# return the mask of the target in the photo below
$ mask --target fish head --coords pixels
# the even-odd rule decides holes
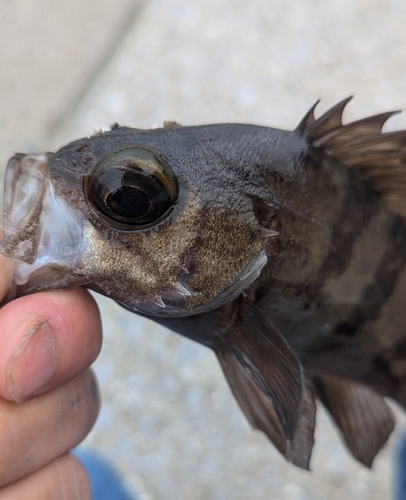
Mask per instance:
[[[84,285],[112,298],[132,311],[159,316],[186,316],[217,308],[236,297],[257,278],[266,262],[266,237],[250,195],[245,191],[246,165],[237,166],[227,158],[227,144],[220,145],[216,130],[206,131],[204,137],[198,127],[173,127],[146,131],[126,128],[121,128],[76,141],[54,153],[31,155],[18,154],[8,162],[5,185],[4,236],[0,251],[12,261],[14,276],[14,297],[42,290]],[[230,143],[228,155],[232,158],[234,146]]]

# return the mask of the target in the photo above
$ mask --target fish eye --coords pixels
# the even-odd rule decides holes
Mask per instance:
[[[169,214],[171,208],[176,203],[178,194],[178,183],[175,175],[170,167],[163,159],[147,148],[139,147],[131,147],[119,150],[102,158],[84,178],[84,190],[87,201],[93,212],[100,220],[109,225],[125,231],[131,231],[152,226]]]

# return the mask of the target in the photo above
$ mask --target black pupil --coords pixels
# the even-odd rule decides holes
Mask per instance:
[[[139,147],[129,147],[117,151],[112,154],[107,155],[94,165],[90,174],[83,177],[83,188],[88,202],[95,216],[102,222],[118,230],[130,231],[152,227],[172,211],[172,206],[177,202],[178,186],[176,177],[169,166],[164,160],[145,148]]]
[[[144,216],[150,211],[150,201],[148,195],[136,187],[134,186],[121,186],[110,193],[106,199],[106,203],[113,212],[119,216],[125,218],[136,219]]]

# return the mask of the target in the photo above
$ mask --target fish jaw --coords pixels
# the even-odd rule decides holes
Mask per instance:
[[[150,301],[146,303],[140,302],[136,304],[126,302],[121,300],[117,300],[118,303],[130,311],[150,316],[167,317],[185,317],[212,311],[219,308],[235,299],[249,287],[259,276],[268,259],[264,250],[257,257],[253,259],[243,271],[237,276],[235,280],[226,290],[207,302],[194,308],[185,307],[188,298],[196,294],[189,291],[179,283],[174,286],[172,291],[168,292],[172,295],[177,294],[180,305],[174,306],[164,303],[165,296],[160,297],[159,299],[152,302]]]
[[[12,273],[12,284],[7,300],[36,291],[51,288],[64,288],[82,283],[72,283],[72,272],[83,250],[83,217],[74,209],[60,195],[56,196],[54,186],[47,166],[48,154],[28,155],[18,154],[10,160],[7,167],[5,182],[4,223],[4,237],[0,245],[0,251],[7,259],[8,265]]]

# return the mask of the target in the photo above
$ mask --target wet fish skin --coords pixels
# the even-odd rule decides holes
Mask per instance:
[[[258,197],[267,192],[264,188],[263,174],[243,182],[234,173],[239,170],[241,176],[251,177],[250,166],[267,154],[267,148],[272,147],[266,140],[268,129],[241,125],[172,128],[149,131],[121,128],[102,135],[78,141],[54,154],[48,154],[47,164],[56,195],[67,199],[96,229],[91,236],[104,249],[87,255],[74,264],[84,276],[84,282],[97,275],[97,285],[109,291],[110,296],[130,307],[134,305],[136,294],[139,302],[161,297],[176,291],[176,286],[187,271],[183,266],[192,265],[193,269],[187,280],[191,294],[176,315],[195,311],[199,303],[204,304],[230,284],[265,247],[266,233],[255,217],[250,196]],[[113,150],[139,145],[154,151],[171,165],[176,165],[176,174],[180,184],[179,197],[173,213],[157,228],[130,234],[109,228],[92,215],[83,196],[83,175],[101,158]],[[277,131],[273,140],[282,142],[284,147],[275,161],[280,169],[284,160],[289,168],[288,157],[298,153],[285,151],[299,146],[287,132]],[[216,155],[229,165],[229,169],[215,170],[211,159]],[[129,280],[128,269],[139,267],[141,271],[136,285]],[[245,250],[231,245],[226,248],[221,242],[238,238]],[[153,312],[158,315],[174,314],[167,303],[167,311],[158,306]],[[254,151],[252,145],[262,135],[263,149]],[[234,263],[232,268],[224,269],[224,260]],[[106,266],[107,255],[117,259]],[[240,160],[237,165],[234,160],[235,154],[239,154]],[[274,203],[268,192],[266,203]],[[135,263],[136,258],[142,259],[142,265]],[[78,276],[74,275],[73,284],[77,284]],[[160,283],[151,287],[152,279]],[[23,293],[34,291],[25,287]],[[244,186],[248,192],[242,197]],[[115,242],[114,252],[109,248]],[[167,273],[167,283],[162,282]],[[171,142],[175,147],[167,148]]]
[[[286,458],[302,468],[309,468],[315,418],[315,393],[330,411],[354,456],[368,467],[394,427],[393,416],[383,397],[388,395],[406,407],[405,381],[406,367],[404,302],[406,282],[405,132],[381,134],[382,125],[394,113],[384,113],[345,125],[340,120],[348,98],[316,120],[313,107],[293,132],[249,125],[225,124],[194,127],[169,126],[149,131],[122,127],[75,142],[48,156],[18,156],[11,160],[6,179],[5,236],[0,251],[16,263],[16,281],[8,299],[39,290],[84,285],[111,297],[121,304],[215,350],[236,399],[252,425],[265,433]],[[84,179],[115,152],[137,147],[152,151],[172,169],[179,186],[177,201],[157,224],[130,232],[117,229],[100,218],[84,194]],[[49,214],[60,213],[60,229]]]

